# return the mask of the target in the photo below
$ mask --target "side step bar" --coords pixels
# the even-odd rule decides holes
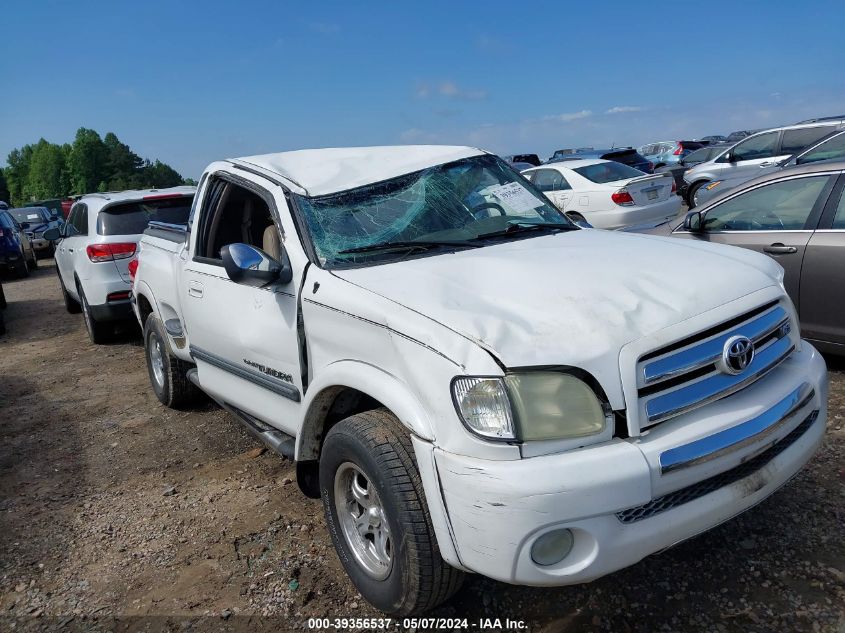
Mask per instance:
[[[293,460],[295,452],[295,438],[269,425],[249,414],[225,402],[217,401],[221,406],[237,418],[253,436],[275,452],[283,457]],[[201,389],[196,368],[190,370],[185,374],[191,382]]]

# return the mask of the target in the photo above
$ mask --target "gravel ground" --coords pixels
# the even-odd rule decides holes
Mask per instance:
[[[111,345],[95,347],[88,341],[80,316],[65,313],[51,259],[27,280],[6,281],[8,334],[0,341],[0,630],[272,630],[307,627],[307,617],[378,617],[348,582],[325,531],[321,504],[299,494],[292,463],[262,450],[228,414],[209,403],[187,413],[163,409],[150,390],[139,339],[131,330],[117,335]],[[525,620],[533,631],[845,631],[845,430],[845,362],[831,357],[830,415],[826,442],[812,462],[792,482],[759,506],[712,531],[589,585],[549,589],[523,588],[472,577],[449,603],[435,611],[436,616]]]

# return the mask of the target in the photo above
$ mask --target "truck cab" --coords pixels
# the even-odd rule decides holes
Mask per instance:
[[[133,308],[143,330],[150,381],[159,400],[172,407],[187,406],[199,390],[208,394],[272,449],[296,462],[298,483],[304,494],[322,499],[331,538],[348,575],[365,598],[388,614],[405,615],[430,609],[455,593],[466,571],[517,584],[544,586],[586,582],[627,566],[749,509],[789,480],[812,457],[824,434],[827,394],[825,361],[800,336],[795,311],[783,287],[783,269],[766,256],[732,247],[581,228],[569,221],[527,180],[494,155],[469,147],[409,146],[295,151],[214,162],[203,173],[187,226],[152,223],[142,239],[132,289]],[[708,271],[693,278],[675,272],[682,261],[685,270]]]

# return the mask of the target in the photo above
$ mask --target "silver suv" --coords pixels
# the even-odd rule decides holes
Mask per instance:
[[[687,203],[691,208],[697,204],[696,195],[701,187],[711,182],[728,180],[735,186],[764,173],[767,168],[774,167],[780,162],[833,132],[845,128],[845,119],[832,119],[809,124],[794,125],[766,130],[747,137],[729,148],[711,160],[700,164],[686,172],[683,177],[687,185]]]

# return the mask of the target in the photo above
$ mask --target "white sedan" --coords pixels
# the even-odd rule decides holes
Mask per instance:
[[[674,218],[680,213],[681,199],[675,194],[676,188],[671,174],[647,174],[621,163],[598,159],[585,159],[556,162],[525,170],[521,173],[541,190],[552,203],[575,222],[584,220],[596,228],[612,229]]]

